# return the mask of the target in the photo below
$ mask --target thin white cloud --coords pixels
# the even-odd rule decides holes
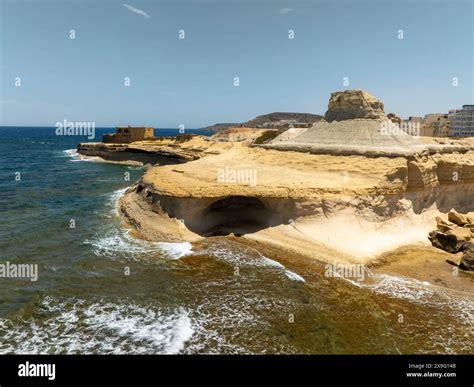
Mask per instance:
[[[146,18],[150,18],[150,16],[144,11],[140,9],[139,9],[127,4],[124,4],[122,5],[130,11],[137,14],[142,16]]]
[[[290,8],[284,7],[286,8],[280,8],[278,12],[279,12],[280,15],[286,15],[293,11],[293,10],[294,9]]]

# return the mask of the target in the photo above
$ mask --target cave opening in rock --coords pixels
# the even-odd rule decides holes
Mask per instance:
[[[254,232],[270,226],[271,212],[261,200],[255,197],[231,196],[217,201],[213,203],[202,212],[200,235],[208,236],[227,235],[231,233],[239,236],[245,234]]]

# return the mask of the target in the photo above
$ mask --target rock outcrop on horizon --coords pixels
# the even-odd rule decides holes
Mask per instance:
[[[329,102],[327,111],[324,118],[327,122],[357,119],[378,119],[385,118],[384,105],[380,100],[361,90],[348,90],[346,91],[340,91],[332,93]]]
[[[311,123],[319,122],[323,118],[321,115],[309,113],[289,112],[274,112],[261,115],[242,123],[228,124],[217,124],[205,127],[200,129],[218,131],[225,130],[231,128],[236,128],[240,127],[247,128],[288,128],[292,122]]]
[[[287,112],[274,112],[272,113],[266,114],[258,116],[242,124],[242,125],[246,127],[259,128],[270,127],[274,125],[284,127],[284,126],[288,127],[290,121],[294,121],[306,123],[311,123],[318,122],[322,119],[321,115],[309,113]]]
[[[213,131],[218,132],[222,130],[225,130],[229,128],[237,127],[241,125],[241,123],[218,123],[205,127],[199,128],[202,130],[209,130]]]

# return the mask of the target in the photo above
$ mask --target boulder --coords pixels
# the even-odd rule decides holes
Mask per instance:
[[[469,243],[464,246],[463,250],[463,254],[459,267],[460,269],[468,271],[474,271],[474,245],[473,243]]]
[[[459,213],[453,209],[451,209],[448,214],[448,220],[460,226],[463,226],[468,223],[467,217],[464,215]]]
[[[450,253],[456,253],[460,251],[463,247],[466,242],[465,240],[459,240],[456,235],[448,235],[438,231],[433,231],[429,233],[429,239],[434,247],[436,247],[446,251]]]
[[[384,111],[384,104],[376,98],[361,90],[348,90],[346,91],[340,91],[332,93],[329,101],[328,108],[324,118],[327,122],[348,120],[355,119],[379,119],[386,118]]]
[[[452,235],[456,237],[458,241],[468,241],[473,237],[469,228],[463,228],[459,227],[445,232],[446,235]]]
[[[448,223],[444,221],[441,217],[437,216],[436,218],[437,228],[439,231],[444,232],[451,230],[453,230],[454,226],[453,224]]]

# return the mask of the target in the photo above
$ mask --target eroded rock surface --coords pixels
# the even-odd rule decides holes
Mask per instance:
[[[329,100],[328,109],[324,117],[327,122],[348,120],[355,119],[376,119],[385,118],[384,105],[380,100],[361,90],[347,90],[332,93]]]
[[[201,136],[184,136],[182,137],[166,137],[158,138],[152,141],[140,141],[127,144],[103,143],[92,142],[80,143],[77,148],[79,154],[86,156],[99,157],[108,161],[122,162],[131,161],[143,164],[160,165],[178,164],[198,159],[209,154],[217,154],[230,147],[231,143],[224,143],[213,141]]]

